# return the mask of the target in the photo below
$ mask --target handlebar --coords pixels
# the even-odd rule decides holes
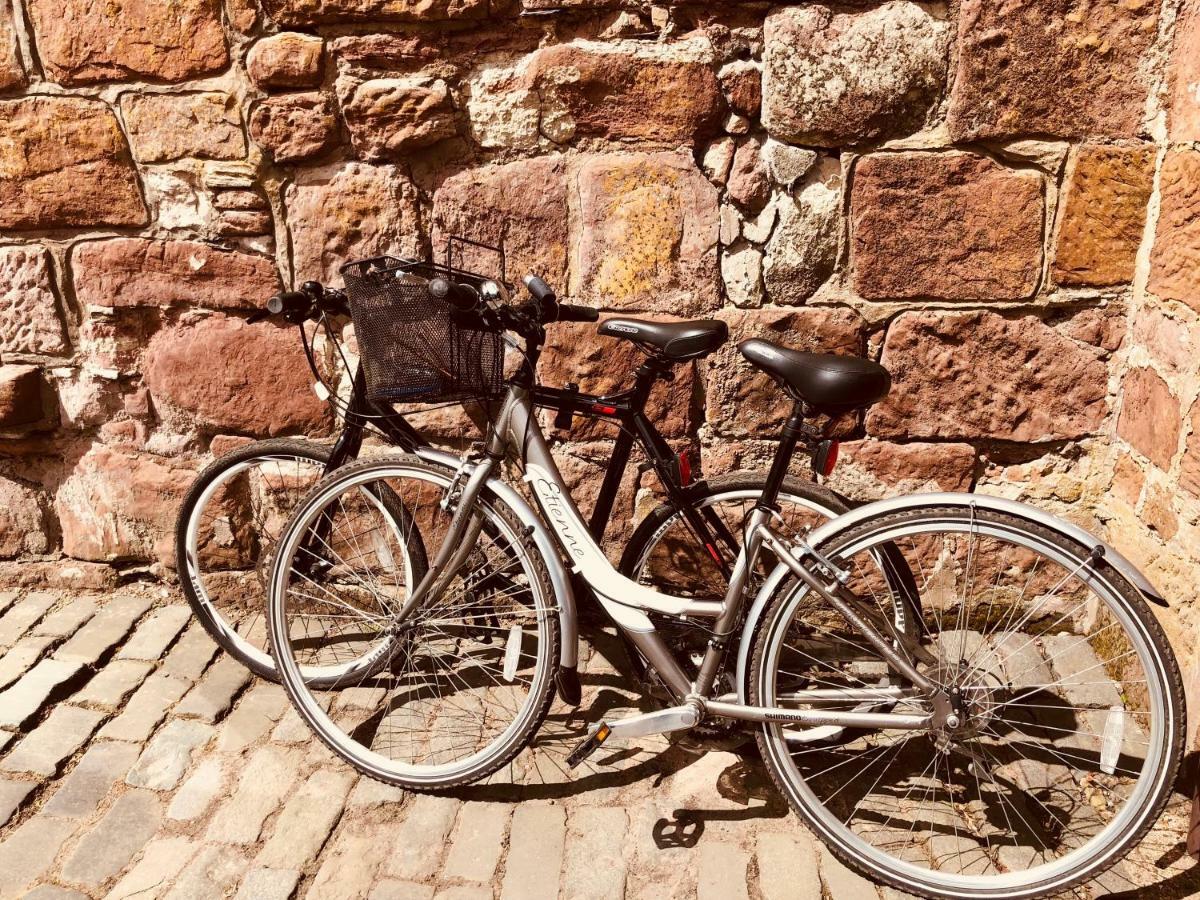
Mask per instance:
[[[268,299],[264,308],[251,315],[247,321],[252,324],[272,316],[280,316],[292,324],[301,325],[307,321],[317,319],[321,314],[338,315],[348,315],[349,311],[345,296],[341,291],[324,288],[319,282],[309,281],[304,283],[299,291],[282,291]]]

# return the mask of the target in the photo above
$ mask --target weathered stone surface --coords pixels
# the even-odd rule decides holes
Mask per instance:
[[[1200,404],[1193,404],[1190,416],[1190,432],[1181,461],[1179,476],[1179,484],[1194,495],[1200,496]],[[1136,505],[1137,498],[1136,494],[1130,501],[1130,505]],[[1133,469],[1140,475],[1140,470],[1130,464]],[[1137,488],[1140,492],[1140,481]]]
[[[59,598],[54,593],[47,591],[38,591],[26,598],[0,617],[0,646],[8,647],[14,644],[57,603]]]
[[[509,805],[493,803],[473,803],[465,805],[460,815],[453,839],[442,870],[443,877],[490,884],[503,853],[504,844],[511,812]]]
[[[107,664],[102,671],[96,674],[81,691],[74,695],[73,700],[81,704],[112,710],[122,705],[127,697],[140,686],[154,666],[148,662],[118,659]]]
[[[197,852],[199,845],[188,838],[171,836],[156,838],[147,843],[137,864],[130,868],[118,882],[105,893],[108,900],[141,900],[153,896],[164,896],[167,889],[173,884],[176,877]]]
[[[0,4],[0,91],[25,86],[27,78],[18,48],[12,5],[7,0]]]
[[[37,713],[56,689],[76,676],[80,670],[80,665],[53,659],[43,659],[16,683],[0,693],[0,726],[15,730]]]
[[[830,277],[836,264],[842,205],[842,186],[840,170],[835,161],[822,161],[812,181],[795,194],[783,194],[776,202],[778,222],[765,248],[764,281],[767,294],[774,303],[792,305],[803,303]]]
[[[1127,374],[1122,386],[1122,407],[1118,421],[1118,434],[1162,469],[1167,470],[1178,448],[1180,427],[1180,402],[1172,395],[1168,386],[1159,375],[1149,368],[1136,368]]]
[[[985,0],[964,0],[958,14],[959,42],[958,65],[950,100],[949,127],[956,141],[1033,134],[1075,137],[1094,135],[1131,136],[1138,132],[1149,88],[1146,55],[1156,37],[1159,5],[1154,3],[1102,0],[1081,11],[1071,0],[1024,0],[1003,5]]]
[[[759,873],[759,884],[764,900],[818,900],[822,895],[818,870],[816,849],[812,838],[802,833],[795,836],[787,834],[764,832],[758,836],[756,854]]]
[[[323,65],[322,56],[324,43],[322,37],[300,33],[286,32],[268,36],[256,42],[248,52],[246,60],[247,72],[252,81],[263,90],[313,87],[320,85]]]
[[[182,605],[174,605],[157,609],[141,624],[117,654],[117,659],[156,661],[162,658],[167,648],[192,618],[192,613],[189,607]]]
[[[173,564],[173,530],[177,506],[195,476],[194,470],[146,454],[115,449],[96,444],[82,457],[56,493],[55,508],[63,529],[64,551],[71,556],[92,561],[139,560]]]
[[[74,824],[37,815],[27,821],[10,833],[4,842],[0,844],[0,881],[13,896],[25,896],[24,888],[37,881],[53,862],[56,855],[75,828]]]
[[[142,162],[164,162],[186,157],[220,160],[240,159],[246,155],[246,144],[235,99],[227,94],[215,92],[178,94],[124,94],[121,105],[135,158]]]
[[[483,148],[493,149],[533,150],[539,145],[541,116],[540,97],[528,84],[522,69],[486,64],[470,74],[461,85],[471,138]]]
[[[723,311],[717,316],[729,323],[730,339],[726,345],[708,358],[706,420],[723,435],[757,435],[776,438],[791,408],[777,384],[767,375],[750,366],[736,349],[736,343],[753,336],[780,342],[796,350],[861,355],[865,348],[866,322],[856,313],[847,309],[810,308],[787,311],[768,309],[752,311]]]
[[[455,798],[429,795],[416,795],[408,805],[405,818],[394,831],[394,851],[384,863],[383,871],[399,878],[418,881],[427,879],[437,871],[461,801]]]
[[[187,770],[196,751],[210,741],[215,732],[211,726],[201,722],[176,719],[169,722],[156,733],[126,777],[126,784],[158,791],[171,790],[177,787]]]
[[[215,722],[225,714],[232,704],[234,698],[250,679],[251,673],[235,659],[227,656],[222,658],[206,671],[203,678],[188,694],[176,708],[175,713],[180,716],[195,716],[206,722]]]
[[[489,12],[489,0],[263,0],[263,4],[271,18],[278,22],[289,25],[306,25],[334,21],[390,20],[394,21],[427,23],[461,19],[485,19]]]
[[[90,736],[104,716],[102,713],[73,706],[59,706],[52,710],[48,718],[16,746],[0,764],[0,769],[10,772],[25,772],[46,777],[54,774],[63,760],[74,753]]]
[[[36,366],[16,365],[2,365],[0,369],[0,428],[10,429],[37,423],[45,417],[45,406],[43,398],[45,383],[41,369]]]
[[[1169,151],[1163,163],[1160,178],[1162,200],[1151,259],[1151,273],[1148,289],[1159,297],[1181,301],[1200,311],[1200,150],[1181,149]]]
[[[851,233],[855,288],[868,299],[928,297],[961,300],[1014,300],[1029,297],[1038,285],[1042,255],[1043,183],[1037,174],[1007,170],[985,157],[956,153],[905,153],[871,156],[857,164],[852,194]]]
[[[280,288],[274,261],[267,257],[249,253],[225,251],[199,241],[167,241],[136,238],[117,238],[82,243],[73,248],[72,261],[77,299],[90,306],[111,308],[140,307],[195,306],[212,309],[255,309]]]
[[[271,97],[254,107],[249,122],[251,138],[262,148],[269,151],[277,162],[291,162],[319,155],[327,150],[335,143],[337,136],[337,123],[330,97],[322,92],[300,92]]]
[[[1170,135],[1173,142],[1200,141],[1200,4],[1189,2],[1182,5],[1175,26],[1174,44],[1171,56],[1169,73],[1171,93],[1169,108]]]
[[[727,250],[722,254],[721,271],[727,296],[734,305],[745,308],[752,308],[761,306],[763,302],[763,255],[761,250],[753,246],[746,245],[733,250]]]
[[[553,898],[558,895],[559,877],[564,855],[566,832],[564,811],[560,806],[541,801],[531,801],[518,805],[513,814],[508,857],[501,897]]]
[[[105,815],[83,837],[63,864],[62,875],[67,881],[96,887],[122,870],[130,860],[155,833],[162,818],[161,800],[150,790],[133,790],[119,797]]]
[[[419,254],[419,220],[415,187],[399,168],[391,166],[372,166],[359,163],[343,163],[305,171],[286,191],[286,202],[292,237],[296,282],[314,278],[326,283],[339,283],[338,268],[346,261],[383,254],[410,256]]]
[[[466,235],[488,244],[504,246],[509,279],[532,272],[541,276],[551,285],[561,289],[567,282],[568,234],[567,171],[564,159],[556,155],[502,165],[475,168],[447,178],[434,195],[432,240],[434,247],[440,250],[450,235]],[[499,274],[496,254],[469,248],[463,250],[462,265],[480,272]]]
[[[128,635],[134,624],[149,608],[150,602],[145,596],[128,595],[116,597],[110,602],[79,631],[55,651],[54,659],[94,666]]]
[[[841,443],[839,459],[830,483],[835,489],[858,500],[878,499],[888,496],[935,491],[965,491],[970,489],[977,455],[972,445],[959,443],[895,443],[884,441],[865,440]]]
[[[0,247],[0,353],[61,354],[67,349],[63,323],[59,313],[48,253],[40,245]]]
[[[37,782],[20,780],[2,779],[0,783],[0,827],[6,825],[37,786]]]
[[[867,413],[867,433],[883,437],[991,438],[1028,442],[1075,438],[1097,431],[1106,414],[1107,369],[1094,353],[1034,318],[1006,319],[993,313],[980,312],[948,315],[932,312],[914,312],[901,314],[888,329],[881,362],[894,376],[890,395]]]
[[[407,153],[455,136],[457,132],[454,109],[446,81],[418,76],[407,77],[381,78],[359,82],[349,78],[339,79],[338,90],[342,114],[350,133],[351,141],[359,156],[368,160],[402,160]]]
[[[278,747],[268,746],[257,751],[251,758],[242,775],[237,789],[230,799],[219,807],[209,826],[208,835],[210,839],[233,844],[252,843],[258,840],[264,822],[276,809],[281,800],[286,796],[294,783],[297,758],[294,751],[285,751]]]
[[[895,0],[865,11],[839,12],[818,4],[778,9],[767,17],[764,29],[763,123],[772,136],[796,144],[831,147],[897,136],[920,129],[931,106],[939,99],[945,77],[949,27],[920,5],[902,0]]]
[[[341,815],[347,795],[354,782],[353,774],[346,771],[318,770],[287,801],[276,822],[274,832],[255,859],[258,864],[270,867],[282,868],[305,865],[318,854]]]
[[[136,172],[129,157],[127,145],[112,110],[101,101],[72,97],[43,96],[0,102],[0,228],[14,229],[112,225],[144,225],[148,214],[140,196]]]
[[[179,700],[189,687],[189,682],[182,678],[166,675],[160,672],[148,678],[138,689],[119,716],[110,721],[100,730],[99,737],[121,741],[131,741],[140,742],[148,739],[156,726],[162,721],[170,707]]]
[[[751,119],[758,118],[762,101],[762,70],[756,65],[747,61],[737,61],[725,67],[719,74],[719,80],[730,108],[735,114]]]
[[[242,319],[219,314],[158,332],[147,350],[145,380],[160,412],[175,410],[181,426],[218,431],[235,431],[258,435],[276,435],[288,432],[308,433],[322,430],[328,426],[329,409],[310,389],[311,376],[303,351],[290,328],[263,323],[248,324]]]
[[[8,559],[27,554],[45,553],[51,548],[50,537],[53,527],[46,497],[42,492],[24,484],[4,477],[0,477],[0,558]]]
[[[225,782],[222,759],[218,756],[208,756],[201,761],[175,794],[167,811],[167,818],[179,821],[192,821],[205,813],[210,805],[223,788]]]
[[[717,79],[708,64],[698,59],[664,58],[635,46],[574,43],[555,46],[537,51],[527,70],[528,83],[543,98],[542,133],[559,144],[578,137],[596,137],[614,140],[635,140],[643,144],[670,146],[689,144],[717,132],[725,106]]]
[[[178,0],[169,4],[149,0],[33,0],[27,5],[35,30],[39,56],[49,76],[65,85],[140,77],[175,82],[221,69],[228,63],[228,56],[218,0]]]
[[[579,230],[575,239],[578,265],[573,267],[571,294],[582,302],[612,309],[666,311],[685,316],[706,314],[719,306],[717,191],[687,157],[670,153],[642,155],[603,155],[587,159],[578,170]]]
[[[1068,181],[1054,267],[1056,280],[1061,284],[1102,286],[1129,282],[1133,279],[1135,261],[1146,219],[1146,211],[1153,185],[1155,150],[1150,145],[1136,148],[1087,145],[1079,149]]]

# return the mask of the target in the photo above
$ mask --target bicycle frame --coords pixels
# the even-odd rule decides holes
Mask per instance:
[[[535,529],[550,533],[573,569],[590,587],[607,613],[636,646],[680,700],[718,716],[757,722],[846,727],[924,729],[941,724],[952,711],[947,697],[919,671],[909,655],[920,651],[883,618],[882,630],[872,623],[844,584],[849,577],[802,542],[790,545],[769,527],[770,509],[756,507],[748,521],[742,549],[735,562],[723,602],[699,601],[660,593],[622,576],[605,557],[570,496],[534,414],[533,394],[527,387],[511,385],[481,461],[470,471],[443,543],[425,576],[397,615],[401,620],[430,596],[437,597],[453,577],[478,535],[483,520],[473,512],[481,492],[491,483],[501,484],[492,474],[511,449],[517,455],[542,515]],[[749,575],[765,544],[813,591],[841,613],[913,687],[902,694],[876,687],[795,692],[792,696],[798,703],[847,702],[883,703],[903,695],[925,697],[934,707],[928,715],[756,707],[737,702],[734,697],[711,697],[715,681],[743,607]],[[696,680],[689,678],[658,634],[646,612],[712,621],[712,636]]]

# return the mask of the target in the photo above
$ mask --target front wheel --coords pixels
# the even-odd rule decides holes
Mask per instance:
[[[852,574],[848,587],[867,603],[885,589],[872,562],[880,546],[894,546],[914,573],[921,606],[921,642],[933,661],[921,663],[922,672],[954,699],[959,720],[954,728],[843,730],[834,740],[798,743],[784,726],[765,724],[758,734],[760,749],[773,779],[796,811],[840,859],[868,876],[908,892],[934,898],[1034,898],[1063,892],[1111,867],[1146,834],[1168,799],[1183,753],[1185,716],[1179,668],[1162,631],[1136,588],[1102,558],[1064,535],[1010,514],[957,507],[928,507],[881,515],[836,533],[817,549]],[[794,708],[812,687],[864,687],[880,676],[899,677],[833,610],[817,618],[809,590],[792,582],[779,589],[752,638],[751,703]],[[930,705],[914,689],[895,708],[898,713],[929,713]]]

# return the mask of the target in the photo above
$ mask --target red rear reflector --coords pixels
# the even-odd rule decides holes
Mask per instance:
[[[612,415],[617,412],[616,407],[598,404],[595,404],[591,407],[592,411],[608,415]]]
[[[711,556],[718,564],[721,563],[721,559],[717,551],[714,546],[710,543],[706,543],[705,545],[709,552]]]
[[[840,444],[837,440],[827,442],[828,446],[821,470],[822,476],[827,477],[832,474],[838,460]]]
[[[681,486],[685,486],[691,483],[692,474],[690,464],[690,460],[686,450],[678,454],[678,467]]]

